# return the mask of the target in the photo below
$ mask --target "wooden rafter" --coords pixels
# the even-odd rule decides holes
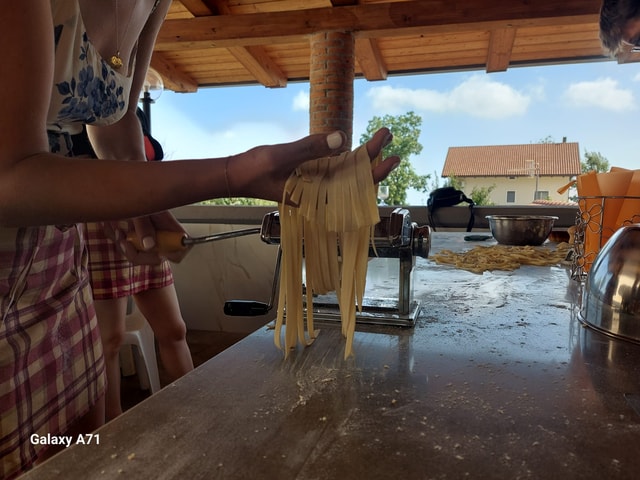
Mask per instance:
[[[211,0],[181,0],[181,2],[188,11],[195,17],[199,17],[213,15],[217,15],[218,13],[217,9],[216,2]]]
[[[255,77],[258,82],[267,87],[285,87],[287,83],[287,77],[272,59],[271,59],[263,48],[259,46],[247,46],[245,47],[227,47],[230,53]]]
[[[196,92],[198,88],[198,82],[192,77],[184,73],[174,62],[168,61],[162,53],[157,51],[152,53],[151,65],[163,78],[165,88],[178,92],[188,93],[189,92]]]
[[[488,72],[503,71],[515,65],[540,65],[557,63],[606,60],[597,36],[600,0],[511,0],[505,3],[489,0],[264,0],[175,0],[160,32],[152,64],[165,78],[168,88],[190,91],[206,85],[260,84],[270,87],[282,87],[293,81],[307,80],[309,75],[310,35],[326,31],[352,31],[356,41],[356,75],[371,80],[384,80],[390,75],[470,69],[484,69]],[[634,57],[619,61],[635,61]]]
[[[284,87],[287,83],[287,78],[280,68],[269,56],[263,47],[254,45],[247,46],[228,46],[227,49],[236,59],[240,63],[254,76],[257,81],[267,87]],[[194,15],[194,18],[220,16],[225,22],[233,13],[227,2],[212,0],[186,0],[181,3]]]
[[[439,33],[484,28],[490,30],[497,28],[550,25],[571,22],[597,22],[599,1],[566,0],[562,2],[551,0],[496,2],[492,0],[462,1],[455,2],[434,0],[371,4],[237,15],[214,16],[166,21],[159,35],[157,46],[159,50],[177,48],[181,45],[218,47],[260,45],[286,41],[322,31],[354,31],[359,37],[372,38],[392,35],[396,36],[426,33]]]
[[[516,34],[516,28],[510,27],[505,28],[495,29],[491,31],[488,51],[487,64],[486,69],[487,73],[505,71],[507,70],[510,63],[512,51]]]
[[[385,62],[376,39],[356,39],[355,50],[356,61],[359,64],[365,78],[370,81],[386,80],[388,74]],[[331,4],[335,7],[342,6],[351,6],[359,4],[358,0],[331,0]]]
[[[387,69],[383,58],[377,43],[376,39],[359,38],[361,39],[356,39],[355,48],[356,60],[359,64],[362,71],[366,79],[370,81],[385,80],[387,77]]]

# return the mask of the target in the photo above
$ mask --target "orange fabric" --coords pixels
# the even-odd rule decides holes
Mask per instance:
[[[147,160],[151,161],[155,160],[155,150],[150,140],[147,136],[144,136],[145,155]]]

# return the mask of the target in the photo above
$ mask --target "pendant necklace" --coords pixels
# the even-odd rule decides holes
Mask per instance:
[[[123,67],[123,63],[120,52],[120,45],[121,39],[119,33],[119,27],[118,16],[119,18],[118,0],[115,0],[115,26],[116,48],[116,53],[110,57],[109,63],[113,68],[117,70]],[[123,38],[126,37],[131,20],[138,0],[135,1],[133,5],[123,34]]]

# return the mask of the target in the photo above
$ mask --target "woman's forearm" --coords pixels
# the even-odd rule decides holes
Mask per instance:
[[[46,153],[42,153],[25,158],[0,172],[0,225],[12,227],[38,225],[65,224],[88,221],[114,220],[144,215],[211,198],[228,195],[225,181],[225,159],[193,160],[170,162],[134,162],[68,158]]]
[[[62,224],[90,221],[113,220],[140,216],[208,199],[229,196],[250,197],[281,201],[286,180],[296,167],[305,161],[333,154],[342,149],[346,138],[340,131],[328,135],[316,134],[291,143],[258,147],[231,157],[196,160],[183,160],[156,162],[140,162],[70,158],[44,152],[13,160],[0,161],[0,225],[15,226]],[[372,152],[379,152],[390,133],[384,128],[368,145]],[[377,176],[386,176],[399,160],[395,159],[380,168]]]

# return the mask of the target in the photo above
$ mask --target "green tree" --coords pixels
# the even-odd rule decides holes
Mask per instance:
[[[440,180],[441,180],[437,172],[438,171],[434,171],[433,175],[428,183],[427,187],[427,191],[432,191],[438,188],[440,188]]]
[[[473,200],[476,205],[483,205],[487,206],[494,205],[494,203],[490,201],[490,193],[497,187],[494,185],[487,187],[480,187],[478,186],[474,187],[470,193],[465,192],[466,195]],[[464,191],[462,187],[462,182],[459,178],[454,175],[450,175],[447,179],[445,186],[448,186]]]
[[[585,151],[584,160],[581,164],[582,173],[587,173],[591,171],[602,172],[607,172],[610,167],[608,160],[599,152],[593,152]]]
[[[423,193],[427,191],[427,182],[430,177],[429,175],[418,175],[409,160],[410,155],[418,155],[422,150],[422,146],[418,140],[421,130],[422,117],[412,112],[397,116],[387,115],[381,117],[375,116],[369,121],[366,131],[360,138],[361,145],[369,140],[380,127],[388,127],[393,135],[393,142],[383,150],[383,157],[397,155],[403,160],[398,167],[385,179],[384,183],[389,186],[389,196],[385,203],[392,205],[401,205],[406,204],[407,190],[413,188]]]
[[[472,189],[470,196],[476,205],[483,205],[487,206],[494,205],[494,203],[490,201],[491,193],[495,188],[497,186],[493,185],[488,187],[479,187],[477,186]]]

